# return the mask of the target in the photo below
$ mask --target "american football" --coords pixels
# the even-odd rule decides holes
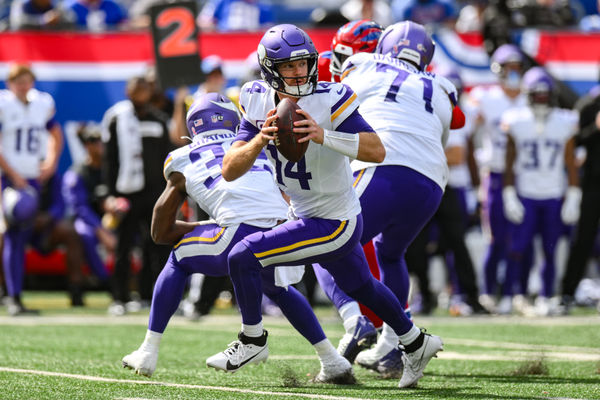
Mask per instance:
[[[278,103],[276,115],[278,117],[275,123],[278,129],[275,135],[275,144],[282,155],[290,161],[297,162],[302,158],[306,151],[308,146],[309,141],[302,143],[298,143],[297,140],[306,134],[293,132],[293,123],[304,119],[303,115],[297,113],[296,110],[301,108],[297,104],[289,99],[285,98]]]

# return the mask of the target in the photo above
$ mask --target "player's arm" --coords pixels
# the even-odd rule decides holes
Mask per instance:
[[[40,167],[40,181],[45,182],[54,175],[57,169],[59,160],[64,146],[64,140],[62,130],[58,122],[53,121],[49,129],[50,136],[48,142],[47,152],[43,161]]]
[[[462,164],[465,156],[465,150],[463,146],[455,145],[446,147],[445,151],[446,159],[447,157],[447,162],[449,166],[454,166]]]
[[[516,157],[517,152],[516,149],[516,145],[514,140],[510,134],[507,134],[507,139],[505,161],[505,170],[503,178],[504,186],[514,186],[515,182],[515,177],[513,167]]]
[[[168,176],[166,186],[156,203],[153,210],[151,229],[151,235],[154,242],[158,244],[174,244],[178,242],[183,235],[192,231],[197,224],[178,220],[176,220],[177,213],[187,196],[185,185],[186,180],[183,174],[179,172],[173,172]]]
[[[576,147],[576,137],[572,137],[566,142],[565,149],[565,166],[567,173],[568,187],[565,193],[563,204],[561,208],[561,218],[564,223],[568,225],[574,224],[579,220],[580,214],[580,205],[582,197],[582,191],[579,186],[579,179],[576,161],[575,149]]]
[[[273,134],[277,131],[277,127],[272,125],[277,118],[276,114],[276,109],[272,109],[267,113],[267,117],[260,131],[254,134],[252,138],[247,141],[241,140],[235,141],[225,155],[223,160],[222,175],[226,181],[232,181],[244,175],[252,166],[264,147],[268,144],[269,140],[274,140]],[[238,132],[238,136],[243,136],[248,133],[252,135],[252,132],[245,132],[253,129],[257,130],[247,120],[243,119]]]
[[[576,159],[575,148],[576,148],[575,141],[575,137],[571,137],[566,143],[565,148],[565,155],[564,153],[565,161],[565,167],[567,172],[568,186],[571,187],[577,187],[579,184],[579,176],[577,167],[576,163]]]
[[[301,133],[306,133],[305,137],[299,139],[298,142],[300,143],[312,140],[316,143],[326,146],[351,158],[362,161],[379,163],[383,161],[386,153],[383,145],[379,137],[356,110],[343,122],[338,127],[336,131],[327,130],[320,127],[316,121],[303,109],[295,110],[304,116],[305,120],[298,121],[294,122],[294,132]]]

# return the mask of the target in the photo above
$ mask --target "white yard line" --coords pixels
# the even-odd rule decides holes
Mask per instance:
[[[111,383],[149,385],[187,389],[195,389],[250,394],[289,397],[295,397],[312,399],[335,400],[370,400],[367,398],[345,397],[339,396],[312,394],[305,393],[275,392],[234,388],[228,387],[213,386],[186,384],[181,384],[169,382],[135,380],[125,379],[106,378],[104,377],[46,371],[26,369],[20,369],[4,367],[0,367],[0,372],[4,372],[66,378],[88,381]]]

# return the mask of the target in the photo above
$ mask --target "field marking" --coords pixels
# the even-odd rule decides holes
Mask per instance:
[[[526,344],[510,342],[501,342],[469,339],[449,338],[442,338],[444,343],[456,345],[473,346],[489,348],[499,348],[521,350],[533,350],[553,352],[559,351],[564,352],[584,352],[597,354],[600,357],[600,348],[556,345],[546,345]]]
[[[281,392],[271,392],[256,390],[225,387],[187,384],[181,384],[169,382],[151,381],[145,381],[125,379],[108,378],[102,377],[46,371],[26,369],[21,369],[4,367],[0,367],[0,372],[4,372],[39,375],[44,376],[67,378],[89,381],[110,383],[151,385],[158,386],[171,387],[187,389],[196,389],[252,394],[288,397],[297,397],[313,399],[334,400],[373,400],[368,398],[345,397],[328,395],[324,395],[303,393]]]

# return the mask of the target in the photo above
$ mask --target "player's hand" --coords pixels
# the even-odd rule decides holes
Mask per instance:
[[[56,170],[56,166],[48,162],[45,161],[41,163],[40,168],[40,174],[38,180],[43,184],[45,183],[55,174]]]
[[[582,193],[581,188],[573,186],[569,186],[566,192],[563,204],[561,208],[561,218],[563,222],[567,225],[572,225],[576,223],[579,219],[580,215],[580,206]]]
[[[114,252],[116,248],[117,242],[116,236],[112,232],[108,230],[103,227],[99,227],[96,231],[96,235],[98,239],[106,249],[109,252]]]
[[[277,126],[272,125],[277,119],[276,113],[277,109],[275,108],[267,112],[267,117],[262,127],[260,133],[261,137],[264,146],[270,141],[275,139],[274,134],[278,130]]]
[[[596,116],[595,123],[598,130],[600,130],[600,111],[599,111]]]
[[[306,133],[306,136],[298,139],[298,143],[302,143],[311,140],[319,144],[322,144],[324,139],[324,130],[318,124],[306,111],[301,109],[297,109],[296,112],[304,116],[307,119],[303,120],[294,122],[294,127],[293,131],[296,133]]]
[[[503,189],[502,194],[504,206],[504,211],[506,218],[510,221],[515,224],[521,224],[523,221],[525,210],[523,205],[517,196],[516,191],[514,186],[508,186]]]
[[[29,184],[26,179],[23,178],[20,174],[16,173],[13,174],[9,176],[9,180],[11,181],[12,185],[15,189],[22,189],[26,188]]]

